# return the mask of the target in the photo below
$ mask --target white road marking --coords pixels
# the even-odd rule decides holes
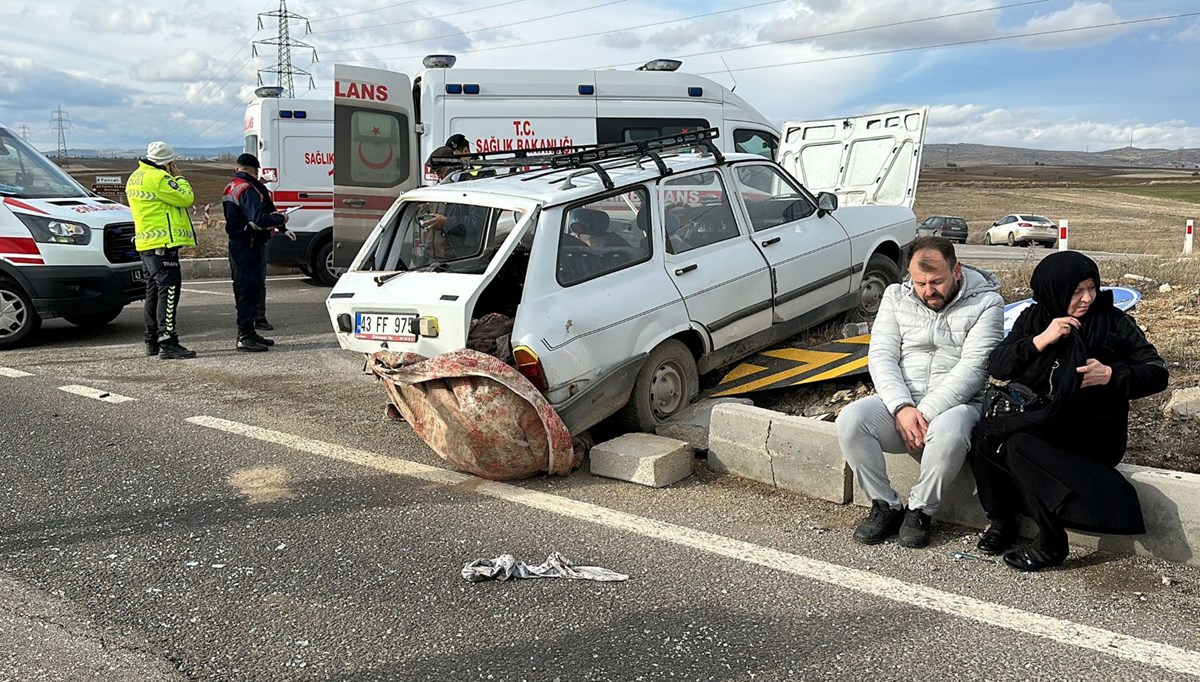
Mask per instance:
[[[1200,675],[1200,652],[1194,651],[944,591],[753,544],[731,538],[562,497],[480,479],[476,477],[431,466],[209,416],[188,417],[190,423],[275,444],[319,456],[444,485],[469,484],[469,490],[487,496],[665,542],[819,581],[839,588],[918,607],[1052,641],[1184,674]]]
[[[197,294],[205,294],[210,295],[227,296],[231,297],[235,295],[230,291],[222,292],[188,288],[181,288],[180,291],[183,292]]]
[[[137,400],[134,398],[123,396],[99,389],[78,385],[66,385],[58,388],[62,391],[110,403],[117,404]]]
[[[33,376],[31,373],[25,372],[20,370],[4,367],[0,367],[0,376],[12,378],[19,378]]]

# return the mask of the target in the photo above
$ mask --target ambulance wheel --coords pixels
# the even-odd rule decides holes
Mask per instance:
[[[16,347],[23,343],[41,327],[42,317],[34,310],[31,300],[22,288],[14,281],[0,278],[0,349]]]
[[[335,285],[339,278],[339,274],[334,267],[333,262],[333,247],[332,240],[324,242],[316,251],[314,262],[314,274],[321,283],[331,287]]]
[[[632,431],[653,433],[656,427],[669,420],[691,404],[699,389],[699,380],[697,366],[690,349],[678,339],[668,339],[657,346],[649,355],[638,374],[633,391],[627,404],[618,415],[618,423]]]
[[[299,265],[299,269],[303,275],[310,278],[314,278],[314,274],[310,266],[306,265]]]
[[[94,313],[84,313],[62,316],[66,321],[74,325],[85,328],[96,328],[103,327],[117,318],[123,310],[123,307],[113,309]]]
[[[874,318],[879,309],[884,292],[888,286],[901,281],[901,272],[899,266],[887,256],[878,253],[871,256],[866,265],[859,291],[859,304],[847,316],[854,321],[868,321]]]

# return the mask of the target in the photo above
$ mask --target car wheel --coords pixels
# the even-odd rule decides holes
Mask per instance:
[[[656,427],[676,415],[690,404],[699,391],[698,370],[692,353],[686,345],[675,339],[668,339],[657,346],[649,355],[638,374],[633,391],[628,402],[619,415],[618,421],[629,430],[652,433]]]
[[[1014,233],[1010,232],[1007,237],[1007,245],[1010,247],[1014,247],[1016,244],[1015,236]]]
[[[42,318],[33,308],[31,300],[22,288],[12,280],[0,279],[0,349],[16,347],[20,345],[41,326]]]
[[[873,254],[867,262],[859,290],[859,301],[857,307],[848,313],[848,317],[854,321],[866,321],[872,319],[878,311],[884,292],[888,286],[901,281],[902,277],[899,266],[889,258],[881,254]]]
[[[108,310],[92,313],[84,313],[62,316],[66,321],[74,325],[85,328],[96,328],[103,327],[117,318],[124,308],[120,307]]]
[[[341,274],[334,268],[332,239],[320,245],[317,249],[314,261],[314,273],[316,277],[321,283],[331,287],[336,284]]]
[[[985,232],[984,239],[984,244],[989,246],[993,244],[992,238],[990,232]]]

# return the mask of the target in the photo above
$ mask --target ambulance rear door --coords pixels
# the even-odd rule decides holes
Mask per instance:
[[[419,185],[421,178],[419,168],[420,162],[411,81],[404,73],[337,64],[335,68],[334,125],[334,267],[347,268],[371,231],[400,194]]]
[[[789,122],[784,124],[777,159],[789,173],[798,179],[814,194],[825,191],[837,194],[841,205],[900,205],[912,209],[919,175],[928,107],[865,116],[809,122]]]

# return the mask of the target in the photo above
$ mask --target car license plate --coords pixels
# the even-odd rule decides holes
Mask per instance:
[[[130,277],[132,282],[144,282],[146,279],[146,273],[144,269],[140,269],[130,271]]]
[[[417,314],[395,314],[359,312],[356,315],[354,336],[359,339],[383,341],[414,342],[418,339],[411,328]]]

